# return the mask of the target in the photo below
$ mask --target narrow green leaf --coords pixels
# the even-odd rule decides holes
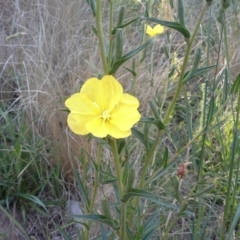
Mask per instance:
[[[117,23],[117,26],[121,26],[122,24],[122,22],[124,18],[125,7],[121,7],[120,12],[119,10],[119,15]]]
[[[160,119],[160,115],[158,105],[155,99],[154,98],[150,100],[149,103],[149,104],[154,115],[155,119]]]
[[[170,71],[168,75],[168,78],[170,78],[174,75],[176,68],[177,67],[173,66]]]
[[[108,206],[108,204],[105,198],[104,200],[103,198],[102,202],[102,206],[103,212],[106,217],[107,218],[111,220],[112,220],[112,216]]]
[[[128,226],[126,226],[126,232],[129,240],[130,239],[134,239],[134,236]]]
[[[100,224],[101,232],[101,240],[108,240],[107,235],[106,229],[105,229],[103,224]]]
[[[185,18],[184,7],[183,2],[182,0],[178,0],[178,15],[179,21],[182,27],[186,28],[185,23]]]
[[[136,76],[136,72],[128,68],[124,67],[127,71],[129,71],[135,78]]]
[[[89,209],[90,205],[90,200],[89,200],[87,192],[85,188],[79,175],[79,174],[75,168],[74,171],[75,178],[77,182],[78,187],[81,195],[81,197],[83,201],[86,206],[87,209]]]
[[[236,227],[239,222],[240,216],[240,203],[239,203],[233,219],[231,223],[231,225],[228,232],[228,236],[226,240],[232,240],[233,238],[233,233]]]
[[[176,22],[172,22],[164,21],[158,19],[152,18],[145,18],[148,20],[162,25],[173,29],[176,30],[182,34],[185,38],[189,39],[190,37],[190,32],[185,28],[180,25],[180,24]]]
[[[86,1],[89,5],[94,16],[96,16],[96,0],[86,0]]]
[[[179,159],[175,159],[175,160],[168,164],[167,167],[163,168],[160,169],[147,179],[146,184],[148,184],[164,175],[165,173],[166,172],[171,168],[179,161],[181,160]]]
[[[179,207],[162,201],[158,199],[161,196],[145,191],[146,190],[136,189],[132,189],[131,192],[125,194],[121,200],[123,202],[127,202],[130,198],[137,197],[141,197],[153,202],[157,203],[157,204],[165,206],[171,208],[171,209],[180,210],[180,208]],[[189,211],[184,211],[189,215],[193,215],[195,214]]]
[[[125,62],[134,56],[147,46],[151,41],[152,43],[152,39],[148,41],[139,47],[135,49],[123,56],[118,60],[113,63],[112,67],[109,72],[108,74],[111,75],[115,74],[119,67]]]
[[[98,36],[97,29],[93,26],[91,26],[94,34],[96,35],[97,38]]]
[[[159,227],[159,221],[157,221],[159,215],[159,211],[156,211],[155,214],[152,215],[144,225],[143,234],[142,240],[146,240],[151,239],[152,234],[157,230],[155,229]]]
[[[88,220],[90,221],[94,221],[106,224],[107,225],[113,229],[113,230],[118,231],[120,229],[118,225],[117,221],[109,219],[105,216],[104,215],[96,214],[88,214],[84,215],[70,215],[68,216],[76,219],[78,218]]]
[[[131,191],[131,190],[133,187],[134,182],[135,178],[135,171],[131,168],[130,168],[128,173],[127,180],[126,188],[126,192]]]
[[[132,132],[140,141],[145,147],[146,149],[148,147],[144,139],[145,139],[143,133],[142,133],[135,128],[130,129],[132,130]]]
[[[121,59],[122,55],[123,47],[123,36],[122,29],[117,29],[115,39],[115,51],[114,58],[116,62],[118,60]]]
[[[132,20],[131,21],[116,27],[112,30],[112,35],[115,35],[117,29],[121,29],[129,25],[139,19],[140,18],[136,18]]]
[[[14,196],[20,197],[28,200],[35,203],[36,204],[40,206],[46,211],[47,211],[47,209],[44,203],[37,197],[30,194],[16,193],[15,192]]]
[[[122,154],[121,153],[124,148],[126,144],[126,143],[125,139],[119,139],[117,140],[118,154]]]
[[[163,130],[165,127],[163,123],[159,120],[152,118],[146,118],[144,117],[140,119],[140,122],[146,123],[150,123],[155,125],[161,130]]]
[[[146,190],[136,189],[132,188],[131,191],[131,192],[126,193],[121,200],[123,202],[127,202],[130,198],[135,197],[141,197],[145,198],[149,197],[152,198],[150,197],[155,198],[159,198],[159,195],[156,195],[152,193],[145,191]]]
[[[189,72],[191,71],[189,71],[184,74],[184,78],[183,82],[186,83],[191,79],[208,71],[211,70],[211,69],[216,67],[216,65],[211,65],[213,66],[210,66],[198,69],[193,73],[191,74],[193,75],[189,75]]]
[[[155,232],[157,227],[159,226],[155,224],[151,226],[151,230],[149,229],[147,233],[144,233],[144,235],[142,239],[143,240],[148,240],[153,239],[151,237],[154,232]]]
[[[230,92],[232,94],[237,94],[240,88],[240,73],[239,73],[232,86]]]
[[[55,224],[55,225],[58,230],[62,235],[64,239],[65,240],[71,240],[72,239],[59,225]]]
[[[189,75],[190,76],[194,74],[197,69],[200,62],[202,53],[201,48],[198,48],[195,50],[195,54],[192,66],[192,68],[186,77],[187,79]]]
[[[116,177],[110,173],[105,171],[100,170],[100,183],[103,184],[107,184],[111,183],[116,182]]]
[[[215,187],[215,185],[211,184],[213,185],[208,186],[200,191],[193,194],[192,193],[192,197],[196,197],[202,195]]]
[[[166,146],[164,153],[163,160],[162,158],[163,165],[164,170],[167,166],[168,162],[168,149]]]
[[[207,119],[207,125],[210,124],[213,118],[215,107],[215,100],[214,96],[211,96],[210,101],[208,114]]]
[[[24,239],[28,240],[30,239],[28,235],[24,229],[13,217],[10,213],[7,213],[9,212],[4,209],[6,208],[3,208],[0,204],[0,211],[2,211],[9,219],[21,232],[24,236]]]

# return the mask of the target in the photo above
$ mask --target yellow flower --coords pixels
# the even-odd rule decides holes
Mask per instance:
[[[140,120],[140,115],[137,109],[139,106],[139,101],[134,97],[128,94],[124,93],[121,85],[112,75],[106,75],[100,80],[93,78],[88,79],[83,85],[79,93],[74,94],[66,100],[65,104],[70,110],[67,121],[70,128],[75,134],[85,135],[91,132],[94,136],[102,138],[109,135],[115,138],[124,138],[131,135],[131,127]]]
[[[155,35],[162,34],[164,31],[164,27],[161,25],[160,24],[156,25],[156,26],[152,28],[150,25],[146,25],[146,34],[147,34],[152,37],[157,36]]]

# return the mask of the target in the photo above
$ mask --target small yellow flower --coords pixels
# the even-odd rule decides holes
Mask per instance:
[[[146,34],[147,34],[152,37],[157,36],[155,35],[162,34],[164,31],[164,27],[161,25],[160,24],[156,25],[156,26],[152,28],[150,25],[146,25]]]
[[[100,80],[93,78],[88,79],[83,85],[79,93],[74,94],[65,101],[65,105],[69,108],[70,112],[67,121],[70,128],[75,134],[85,135],[91,132],[94,136],[102,138],[109,135],[115,138],[124,138],[131,135],[131,127],[140,120],[140,115],[137,109],[139,106],[139,101],[134,97],[128,94],[124,93],[121,85],[112,75],[106,75]]]

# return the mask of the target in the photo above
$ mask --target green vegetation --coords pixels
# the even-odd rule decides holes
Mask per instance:
[[[240,23],[240,2],[236,0],[193,1],[171,0],[131,0],[92,0],[82,1],[44,0],[39,2],[27,0],[14,3],[10,0],[0,1],[1,8],[0,37],[0,195],[0,226],[3,217],[8,217],[10,225],[5,229],[0,228],[0,239],[17,239],[16,235],[29,239],[192,239],[239,239],[240,197],[239,179],[240,137],[240,50],[239,45]],[[85,136],[75,135],[67,125],[68,110],[63,103],[69,96],[79,91],[86,80],[93,77],[101,79],[106,74],[112,74],[121,83],[125,92],[135,96],[140,102],[141,119],[132,129],[132,135],[124,139],[97,138],[91,134]],[[148,24],[151,28],[151,36],[145,33]],[[164,33],[160,27],[153,29],[158,23],[164,27]]]

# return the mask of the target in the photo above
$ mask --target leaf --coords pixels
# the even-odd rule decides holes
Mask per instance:
[[[235,94],[238,93],[238,92],[240,88],[240,73],[239,73],[232,86],[230,92],[231,94]]]
[[[90,205],[90,201],[88,197],[88,195],[82,182],[81,177],[80,179],[79,174],[75,168],[74,171],[75,178],[77,182],[78,187],[81,195],[81,197],[83,201],[86,206],[87,209],[89,209]]]
[[[12,215],[8,213],[9,212],[4,209],[6,208],[3,208],[0,204],[0,211],[2,211],[9,219],[21,232],[24,236],[24,239],[28,240],[30,239],[23,227],[22,228],[21,224],[17,223],[19,222],[14,219]]]
[[[28,200],[35,203],[36,204],[37,204],[43,208],[44,208],[45,211],[47,211],[47,209],[44,203],[37,197],[30,194],[16,193],[15,192],[14,196],[17,196]]]
[[[140,18],[136,18],[134,19],[129,22],[116,27],[112,30],[112,34],[115,35],[117,29],[120,29],[125,27],[129,25],[139,19]]]
[[[159,215],[159,211],[156,211],[155,214],[152,215],[144,225],[143,235],[142,240],[147,240],[152,238],[150,238],[151,236],[155,231],[159,225],[159,221],[155,221],[157,220]]]
[[[126,143],[125,139],[119,139],[117,140],[118,154],[120,155],[126,144]]]
[[[189,39],[190,37],[190,32],[185,28],[180,25],[180,24],[176,22],[172,22],[164,21],[158,19],[152,18],[145,18],[148,20],[162,25],[173,29],[176,30],[182,34],[185,38]]]
[[[126,67],[123,67],[128,71],[129,71],[135,78],[137,74],[136,73],[136,72]]]
[[[98,37],[98,33],[96,28],[93,26],[91,26],[94,34],[97,36],[95,37]]]
[[[120,229],[118,225],[117,221],[109,219],[107,217],[103,215],[97,214],[88,214],[84,215],[70,215],[68,216],[76,219],[77,218],[88,220],[90,221],[94,221],[98,222],[103,223],[111,227],[113,230],[118,231]]]
[[[164,153],[164,155],[162,160],[163,164],[163,165],[164,170],[167,166],[168,160],[168,149],[166,146]]]
[[[146,142],[145,141],[144,134],[136,129],[137,128],[132,128],[132,130],[131,128],[132,132],[140,141],[145,147],[147,150],[148,147]]]
[[[64,239],[65,240],[71,240],[71,238],[60,226],[56,224],[57,225],[55,225],[58,230],[62,235]]]
[[[166,127],[164,125],[160,120],[152,118],[144,118],[144,117],[140,119],[140,122],[146,123],[150,123],[155,125],[161,130],[162,130]]]
[[[240,218],[240,203],[239,203],[233,219],[231,223],[231,225],[229,229],[228,236],[226,240],[229,240],[233,239],[233,234],[238,223]]]
[[[184,84],[186,83],[191,79],[208,71],[217,66],[215,65],[211,65],[213,66],[210,66],[198,69],[191,75],[189,76],[187,76],[190,71],[189,71],[184,74],[184,78],[183,82]]]
[[[179,161],[181,160],[177,158],[178,159],[176,159],[169,164],[164,168],[162,168],[156,172],[155,173],[155,174],[151,176],[147,179],[146,184],[148,184],[165,174],[166,171],[168,170]]]
[[[107,184],[111,183],[116,182],[116,177],[110,173],[105,171],[100,170],[100,178],[101,176],[100,181],[100,183],[103,184]]]
[[[123,202],[127,202],[130,198],[135,197],[141,197],[153,202],[154,202],[160,205],[165,206],[172,209],[179,210],[181,209],[179,207],[162,201],[158,199],[161,196],[145,191],[146,190],[136,189],[132,189],[131,192],[125,194],[121,200]],[[189,215],[193,215],[195,214],[189,211],[184,211]]]
[[[96,16],[96,0],[86,0],[86,1],[89,5],[94,16]]]
[[[134,239],[134,236],[128,226],[126,226],[126,232],[129,240],[130,239]]]
[[[125,62],[134,56],[147,46],[149,44],[152,42],[152,39],[151,39],[139,47],[135,49],[123,56],[118,60],[113,63],[112,67],[108,73],[110,75],[111,75],[115,74],[119,67]]]

